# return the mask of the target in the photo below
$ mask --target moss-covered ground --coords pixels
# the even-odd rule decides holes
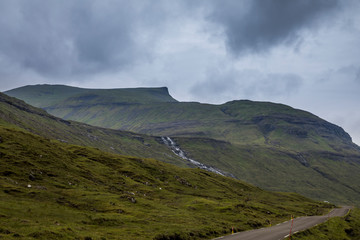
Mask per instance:
[[[44,104],[52,103],[53,108],[48,110],[54,114],[100,126],[118,128],[160,136],[171,136],[190,157],[204,164],[229,173],[234,177],[268,190],[296,192],[313,199],[340,204],[360,206],[360,174],[360,150],[351,141],[351,137],[339,127],[325,121],[310,113],[279,104],[263,102],[235,101],[220,105],[178,102],[171,98],[166,89],[100,90],[84,90],[63,86],[42,85],[21,88],[19,97]],[[192,165],[177,156],[158,137],[97,127],[54,117],[42,110],[31,106],[17,99],[0,94],[0,119],[45,137],[79,145],[95,147],[107,152],[140,157],[153,158],[183,167]]]
[[[197,161],[229,173],[237,178],[268,190],[297,192],[310,198],[340,204],[360,206],[360,174],[360,148],[351,142],[351,138],[342,128],[326,121],[310,113],[281,104],[267,102],[233,101],[219,105],[205,104],[190,102],[178,102],[173,99],[165,88],[153,89],[131,89],[93,90],[75,88],[64,86],[39,85],[23,87],[7,93],[20,98],[34,105],[45,108],[48,112],[62,118],[75,120],[96,126],[130,131],[158,136],[171,136],[189,156]],[[50,121],[48,113],[45,120],[43,116],[29,113],[39,111],[13,99],[9,100],[2,94],[0,98],[0,116],[16,125],[48,138],[60,139],[73,144],[96,147],[102,150],[127,155],[153,158],[184,167],[189,165],[184,161],[176,157],[158,138],[101,128],[55,118]],[[9,105],[1,104],[1,98],[21,106],[14,111]]]
[[[97,149],[72,145],[38,136],[17,128],[1,126],[0,131],[0,238],[5,239],[206,239],[230,233],[232,226],[237,231],[268,226],[270,222],[274,223],[284,221],[292,214],[296,216],[320,214],[329,211],[332,205],[314,201],[293,193],[278,193],[268,192],[240,181],[196,169],[184,169],[155,160],[123,156],[102,152]]]

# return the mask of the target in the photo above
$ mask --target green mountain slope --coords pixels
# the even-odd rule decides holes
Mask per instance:
[[[0,238],[9,239],[205,239],[229,233],[232,226],[237,230],[256,228],[279,222],[289,218],[290,214],[299,215],[308,215],[324,213],[331,205],[312,201],[296,194],[270,193],[237,180],[196,169],[183,169],[154,160],[123,156],[102,152],[97,149],[72,145],[38,136],[17,128],[2,126],[0,128]]]
[[[219,105],[215,105],[186,102],[176,102],[168,93],[167,89],[128,89],[92,90],[53,85],[37,85],[24,87],[5,92],[7,94],[23,100],[32,105],[46,109],[50,113],[61,118],[84,122],[92,125],[115,129],[127,130],[147,134],[167,136],[202,137],[217,139],[239,144],[250,144],[267,145],[302,150],[318,150],[359,149],[352,141],[350,136],[340,127],[325,121],[310,113],[289,107],[285,105],[266,102],[234,101]],[[153,101],[148,99],[147,92],[162,90],[162,97],[170,101]],[[76,89],[76,95],[62,94],[64,88],[72,90]],[[45,94],[38,94],[44,91],[43,88],[52,90]],[[131,92],[131,99],[125,92]],[[117,95],[117,99],[111,97]],[[47,99],[58,99],[58,101],[52,100]]]
[[[44,107],[49,112],[58,116],[88,123],[94,125],[161,136],[170,136],[188,156],[200,162],[232,174],[237,178],[269,190],[284,191],[294,191],[319,200],[324,200],[340,203],[360,205],[360,177],[358,173],[360,169],[360,151],[358,146],[353,143],[350,136],[341,128],[322,119],[308,112],[295,109],[285,105],[265,102],[239,101],[234,101],[219,105],[178,102],[146,102],[134,101],[127,104],[114,104],[110,102],[83,101],[80,105],[78,99],[82,94],[65,98],[53,105]],[[6,92],[15,96],[19,92],[26,92],[29,96],[35,87],[26,87]],[[37,101],[35,97],[29,99],[29,104]],[[141,94],[132,96],[142,99]]]
[[[65,100],[69,101],[73,101],[76,106],[90,103],[97,104],[110,103],[115,104],[141,103],[164,102],[177,102],[169,94],[167,87],[159,88],[143,88],[121,89],[88,89],[73,87],[62,85],[49,85],[46,84],[42,85],[37,85],[21,87],[13,91],[8,91],[7,95],[16,97],[27,102],[31,102],[32,106],[44,108],[55,105]]]
[[[96,127],[78,122],[64,120],[53,116],[38,108],[33,107],[20,100],[8,96],[4,94],[0,93],[0,125],[9,126],[16,126],[47,138],[56,139],[63,142],[80,145],[95,147],[107,152],[118,153],[125,155],[156,158],[160,160],[182,166],[187,166],[188,163],[178,157],[167,147],[162,143],[161,139],[145,135]]]
[[[339,153],[324,151],[313,151],[299,152],[271,147],[267,147],[256,145],[238,145],[227,142],[201,138],[174,138],[174,140],[182,149],[186,150],[188,156],[203,163],[233,174],[239,179],[243,180],[261,187],[268,190],[277,191],[293,191],[312,198],[341,204],[360,205],[359,199],[360,195],[360,156],[359,154]]]

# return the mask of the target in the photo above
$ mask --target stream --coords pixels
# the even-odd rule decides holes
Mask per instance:
[[[171,149],[175,154],[183,159],[188,161],[192,164],[201,169],[202,169],[218,174],[223,176],[228,175],[219,170],[201,163],[193,159],[187,157],[185,152],[169,137],[161,137],[162,141],[169,147],[171,148]]]

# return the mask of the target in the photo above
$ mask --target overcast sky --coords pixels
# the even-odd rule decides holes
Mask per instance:
[[[245,99],[278,102],[309,111],[344,128],[353,138],[354,142],[360,143],[360,0],[182,0],[123,0],[0,0],[0,91],[32,84],[63,84],[81,87],[92,88],[153,87],[167,86],[172,96],[180,101],[195,101],[219,104],[232,100]]]

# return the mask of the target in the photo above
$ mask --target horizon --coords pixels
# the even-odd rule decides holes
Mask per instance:
[[[42,0],[31,2],[25,0],[13,1],[5,0],[0,5],[0,92],[27,85],[40,84],[59,84],[85,88],[137,88],[167,86],[174,98],[180,101],[220,104],[236,99],[243,99],[281,103],[310,112],[345,129],[352,137],[353,141],[360,145],[360,112],[356,110],[360,101],[360,16],[360,2],[355,0],[342,1],[338,0],[295,0],[291,1],[269,0],[187,1],[175,0],[170,2],[165,0],[153,1],[125,1],[103,0],[64,2],[53,0]]]
[[[285,103],[278,102],[264,101],[259,101],[247,99],[236,99],[230,100],[226,102],[215,104],[217,103],[212,103],[193,101],[182,101],[173,97],[170,92],[169,87],[165,86],[159,87],[147,87],[127,88],[84,88],[73,86],[61,84],[35,84],[33,85],[27,85],[20,87],[8,90],[7,91],[9,91],[24,87],[33,86],[44,86],[42,85],[49,86],[63,86],[68,87],[79,88],[89,90],[108,90],[135,89],[160,89],[164,88],[167,89],[167,92],[170,97],[179,102],[194,102],[202,104],[218,105],[222,105],[233,101],[242,101],[261,102],[265,102],[279,104],[285,105],[295,109],[308,112],[322,119],[331,123],[333,123],[326,119],[311,112],[306,110],[294,107]],[[360,144],[354,141],[353,136],[342,127],[343,126],[337,125],[347,132],[350,136],[352,140],[356,145],[360,146]],[[2,92],[5,93],[6,92],[6,91]]]

